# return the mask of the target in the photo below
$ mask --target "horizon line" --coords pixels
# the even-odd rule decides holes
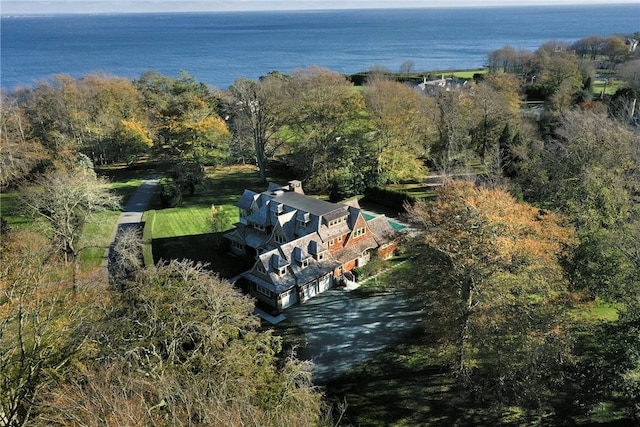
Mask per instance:
[[[391,10],[404,9],[408,10],[431,9],[485,9],[496,8],[559,7],[596,6],[637,5],[640,9],[640,3],[628,0],[622,0],[611,3],[605,0],[561,2],[547,3],[533,0],[525,3],[521,2],[510,4],[437,4],[425,5],[403,4],[392,6],[385,4],[370,4],[360,7],[350,4],[344,7],[325,7],[321,6],[315,7],[307,4],[299,8],[284,7],[242,8],[195,8],[191,10],[176,8],[170,8],[157,10],[142,10],[138,9],[128,10],[97,10],[93,11],[87,10],[78,11],[64,10],[53,10],[33,12],[20,11],[0,12],[1,17],[18,17],[37,16],[44,17],[56,15],[114,15],[137,14],[162,14],[167,13],[178,14],[201,13],[229,13],[252,12],[309,12],[332,11],[381,10]],[[24,2],[11,1],[3,3],[18,3],[24,7]],[[175,2],[163,2],[168,5]],[[88,1],[79,3],[87,5]],[[40,2],[33,2],[34,6]],[[186,2],[178,4],[189,4]],[[46,2],[51,6],[51,2]]]

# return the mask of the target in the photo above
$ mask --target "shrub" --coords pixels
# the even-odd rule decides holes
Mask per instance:
[[[173,182],[168,182],[162,185],[162,190],[160,195],[160,199],[162,207],[175,207],[179,204],[182,199],[182,194],[180,188]]]

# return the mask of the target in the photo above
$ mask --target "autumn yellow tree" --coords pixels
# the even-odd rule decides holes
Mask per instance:
[[[571,360],[571,337],[564,324],[565,300],[568,296],[562,261],[574,238],[571,229],[563,227],[561,218],[550,212],[517,202],[505,191],[479,188],[470,183],[455,181],[439,190],[437,199],[431,203],[420,202],[408,208],[407,218],[417,231],[410,243],[416,255],[415,267],[407,286],[424,299],[429,330],[436,334],[442,351],[448,356],[453,372],[464,387],[494,401],[533,404],[545,398],[562,380],[563,367]]]

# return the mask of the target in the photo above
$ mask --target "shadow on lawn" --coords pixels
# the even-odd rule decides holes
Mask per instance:
[[[222,236],[224,232],[212,233],[166,238],[153,239],[153,252],[154,262],[157,263],[162,260],[166,260],[177,259],[181,260],[186,259],[207,264],[209,269],[220,274],[223,278],[231,278],[240,273],[247,270],[252,264],[251,260],[247,260],[231,255],[228,246],[224,244]]]
[[[346,374],[326,384],[325,392],[329,400],[336,404],[346,399],[348,407],[340,425],[367,426],[516,426],[529,425],[548,426],[565,424],[563,419],[534,412],[528,413],[514,408],[493,406],[490,402],[478,402],[467,398],[443,364],[438,362],[439,357],[433,345],[434,337],[428,335],[422,327],[401,336],[399,342],[386,348],[374,356],[369,358]]]

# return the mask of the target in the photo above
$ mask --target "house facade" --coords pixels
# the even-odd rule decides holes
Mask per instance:
[[[242,284],[251,295],[273,311],[278,313],[295,304],[301,303],[334,286],[345,274],[357,267],[365,265],[373,256],[389,258],[396,251],[395,232],[384,215],[366,220],[356,200],[338,205],[305,195],[300,181],[291,181],[286,185],[269,184],[267,191],[260,193],[246,190],[236,205],[240,211],[240,221],[225,237],[230,243],[232,252],[237,255],[256,258],[254,265],[241,275]]]

